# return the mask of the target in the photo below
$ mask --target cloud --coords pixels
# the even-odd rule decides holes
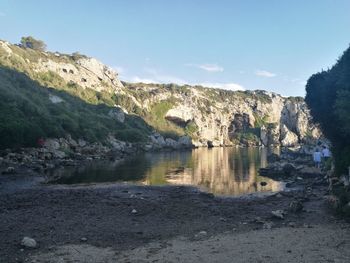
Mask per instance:
[[[213,88],[217,88],[222,89],[235,91],[240,90],[244,90],[246,89],[242,86],[236,83],[217,83],[203,82],[205,83],[201,83],[197,84],[200,85],[204,87]]]
[[[125,79],[126,81],[139,83],[138,82],[148,83],[147,84],[153,83],[157,84],[158,83],[173,83],[181,85],[183,85],[189,83],[182,79],[172,75],[166,74],[156,69],[152,68],[144,68],[144,70],[145,74],[141,76],[140,75],[128,76],[122,76],[121,78]]]
[[[127,78],[127,81],[134,83],[142,83],[149,84],[153,83],[155,84],[159,83],[159,82],[153,79],[138,77],[140,76],[134,76],[130,78]]]
[[[140,77],[140,75],[128,76],[121,77],[126,81],[136,83],[143,82],[141,83],[151,84],[172,83],[180,85],[185,85],[185,84],[193,86],[198,85],[209,88],[216,88],[235,91],[238,90],[245,90],[245,88],[237,83],[229,82],[225,83],[215,82],[204,82],[198,83],[190,82],[178,77],[172,75],[166,74],[154,68],[145,68],[142,70],[146,73]]]
[[[276,74],[265,70],[256,70],[255,75],[262,77],[272,78],[273,77],[277,76]]]
[[[178,77],[164,73],[156,69],[152,68],[145,68],[144,71],[146,72],[150,79],[152,79],[156,81],[156,83],[175,83],[181,85],[188,83],[186,81]]]
[[[219,64],[207,64],[209,63],[203,64],[195,64],[189,63],[184,65],[192,67],[194,67],[204,70],[208,72],[223,72],[224,70],[224,68],[223,67],[218,65]]]

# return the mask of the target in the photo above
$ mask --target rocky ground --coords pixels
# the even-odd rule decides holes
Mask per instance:
[[[112,184],[80,186],[53,186],[40,184],[42,178],[19,173],[0,176],[0,262],[200,262],[231,262],[234,257],[236,262],[350,262],[350,225],[333,215],[324,205],[328,186],[320,183],[318,178],[297,180],[299,190],[278,193],[265,197],[246,197],[238,198],[218,197],[201,192],[194,188],[178,186],[158,187]],[[32,239],[23,240],[24,236]]]

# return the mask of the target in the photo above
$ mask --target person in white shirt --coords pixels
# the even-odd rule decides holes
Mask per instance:
[[[320,168],[320,166],[322,154],[317,147],[315,151],[313,154],[313,158],[315,165],[316,168]]]
[[[327,148],[329,147],[323,146],[322,155],[322,156],[325,160],[326,161],[331,157],[331,153],[329,149]]]

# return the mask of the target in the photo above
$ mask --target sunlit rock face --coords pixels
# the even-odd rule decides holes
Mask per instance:
[[[319,130],[311,122],[309,111],[304,101],[291,98],[285,98],[279,95],[265,92],[263,93],[264,99],[241,98],[232,94],[232,98],[228,101],[215,100],[212,105],[207,105],[209,100],[204,93],[196,92],[190,101],[184,97],[178,96],[180,100],[178,104],[168,111],[166,115],[167,119],[180,126],[184,126],[187,122],[194,122],[198,128],[193,142],[195,146],[226,146],[235,144],[233,139],[239,134],[244,133],[254,133],[259,139],[258,145],[273,146],[294,146],[299,144],[308,136],[316,138],[320,136]]]
[[[262,91],[233,91],[205,88],[198,86],[167,84],[122,83],[119,79],[117,72],[96,59],[78,54],[65,54],[36,51],[21,48],[4,41],[0,41],[0,56],[17,70],[30,73],[31,78],[44,82],[56,89],[61,89],[60,85],[65,85],[79,94],[89,93],[93,89],[95,96],[86,95],[83,99],[94,103],[94,96],[106,98],[109,104],[116,107],[109,112],[108,116],[123,124],[125,120],[125,114],[135,114],[141,117],[160,134],[187,135],[191,137],[191,144],[196,147],[206,147],[229,146],[240,144],[258,146],[293,146],[320,136],[320,131],[312,124],[308,108],[302,98],[286,98],[274,93]],[[159,138],[149,135],[149,149],[165,147],[177,148],[185,143],[179,141],[173,136]],[[50,101],[55,104],[64,102],[62,98],[50,96]]]
[[[69,83],[76,84],[83,88],[89,88],[97,91],[112,90],[120,91],[123,86],[118,77],[118,73],[113,69],[105,65],[96,59],[80,55],[69,55],[57,53],[43,52],[40,53],[36,52],[35,56],[30,60],[24,56],[21,56],[20,53],[14,52],[13,49],[18,48],[8,42],[0,40],[0,48],[7,53],[7,56],[19,61],[25,66],[38,73],[54,72],[54,73],[59,75],[65,82]],[[23,50],[21,51],[30,54],[31,50]]]

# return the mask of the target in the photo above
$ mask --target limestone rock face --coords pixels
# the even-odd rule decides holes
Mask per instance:
[[[109,82],[116,86],[123,86],[118,78],[118,75],[116,71],[100,62],[94,58],[82,58],[77,61],[77,64],[81,66],[83,68],[97,76],[98,80],[103,81],[109,83]]]
[[[16,46],[0,40],[0,54],[9,61],[18,60],[23,67],[30,69],[33,78],[52,72],[59,76],[58,82],[65,81],[68,87],[72,85],[81,89],[90,89],[103,93],[109,100],[122,105],[109,108],[106,113],[111,119],[127,125],[126,114],[136,114],[143,118],[149,125],[160,132],[173,132],[180,135],[188,135],[177,140],[165,138],[156,132],[150,135],[147,144],[147,149],[152,149],[168,147],[175,148],[192,146],[201,147],[231,146],[236,144],[274,146],[293,146],[322,136],[319,129],[312,124],[310,114],[306,104],[302,98],[286,98],[274,93],[262,91],[230,91],[204,88],[200,86],[178,86],[171,84],[162,85],[154,84],[122,84],[116,71],[95,59],[80,55],[67,55],[56,53],[31,51],[33,56],[23,56],[24,49],[19,52]],[[51,141],[46,143],[46,147],[56,151],[67,146],[62,142]],[[60,103],[64,104],[64,99],[52,94],[47,97],[54,104]],[[75,143],[79,146],[87,142],[79,141]],[[117,149],[120,143],[115,143]],[[129,113],[122,108],[128,109]]]
[[[285,98],[277,94],[264,92],[251,93],[251,97],[243,99],[238,96],[232,98],[231,101],[213,101],[213,105],[208,105],[209,98],[205,94],[193,89],[189,98],[184,96],[177,96],[178,104],[168,111],[165,118],[171,121],[175,124],[183,127],[190,121],[194,123],[198,128],[195,134],[196,138],[191,141],[195,147],[206,146],[213,147],[234,145],[234,139],[238,134],[245,133],[249,133],[260,141],[260,144],[267,146],[294,146],[305,140],[308,133],[315,137],[320,136],[320,132],[310,121],[311,118],[305,102],[301,99]],[[254,99],[254,95],[259,95],[256,99]]]
[[[296,134],[289,130],[285,124],[283,124],[281,128],[281,145],[287,147],[292,147],[297,145],[299,141],[298,137]]]
[[[76,58],[72,55],[67,55],[56,53],[44,52],[40,52],[40,54],[35,54],[39,57],[34,60],[30,60],[14,52],[14,48],[19,48],[7,42],[0,40],[0,52],[7,52],[7,57],[14,57],[15,60],[19,60],[37,73],[45,73],[50,71],[56,73],[68,83],[73,83],[77,84],[83,88],[89,88],[97,91],[112,90],[122,92],[123,85],[118,78],[118,73],[113,69],[105,65],[96,59],[83,56]]]
[[[189,107],[181,105],[178,106],[178,107],[171,109],[167,112],[165,118],[176,123],[185,125],[183,124],[185,124],[193,119],[193,116],[192,109]]]

